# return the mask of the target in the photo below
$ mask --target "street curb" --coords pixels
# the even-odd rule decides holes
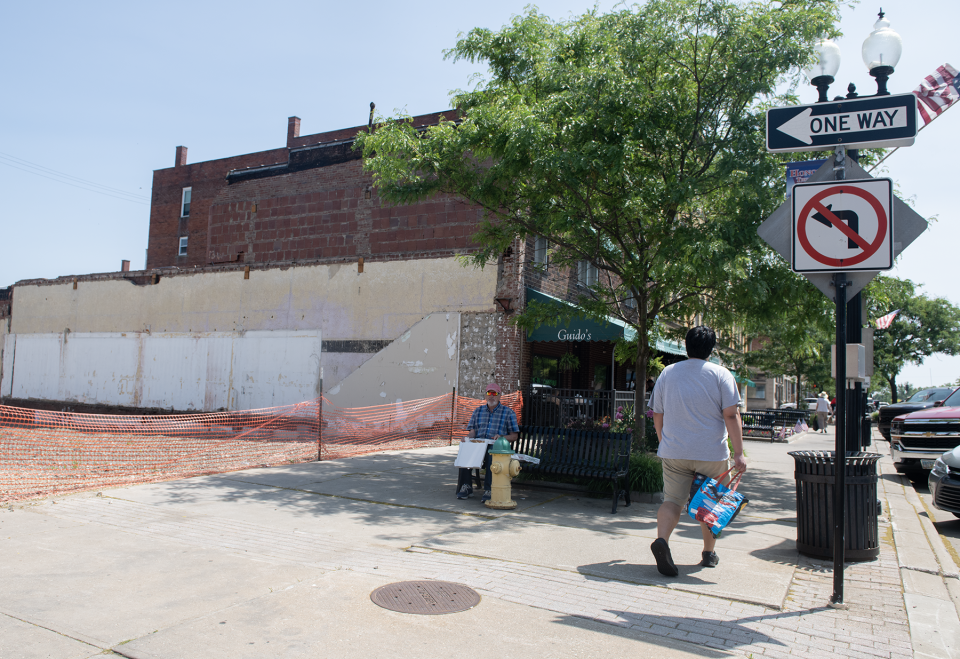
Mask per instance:
[[[938,532],[928,517],[922,500],[905,477],[897,473],[888,454],[880,449],[876,451],[882,454],[880,475],[884,477],[881,489],[886,499],[886,510],[894,530],[892,537],[896,553],[914,656],[947,658],[955,656],[951,650],[953,639],[960,637],[960,578]],[[908,531],[910,512],[902,510],[905,503],[916,517],[920,532]],[[912,565],[905,562],[905,554],[913,556]],[[894,499],[901,499],[901,505],[894,505]],[[918,537],[921,532],[927,544]]]

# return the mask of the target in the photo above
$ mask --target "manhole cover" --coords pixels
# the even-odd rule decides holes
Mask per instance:
[[[380,607],[403,613],[430,615],[452,613],[467,610],[477,605],[481,599],[478,593],[470,588],[461,584],[442,581],[406,581],[383,586],[371,592],[371,600]]]

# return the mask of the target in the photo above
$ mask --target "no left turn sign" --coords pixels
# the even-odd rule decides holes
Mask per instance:
[[[865,179],[849,181],[835,181],[794,185],[792,195],[793,217],[792,268],[795,272],[825,272],[890,270],[893,266],[893,252],[892,181],[888,179]]]

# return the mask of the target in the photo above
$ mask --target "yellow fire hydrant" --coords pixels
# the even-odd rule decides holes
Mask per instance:
[[[486,506],[495,509],[513,509],[517,507],[517,503],[511,499],[511,479],[519,474],[521,469],[519,461],[511,458],[514,452],[505,438],[501,437],[494,442],[489,451],[491,458],[490,470],[492,474],[491,499],[485,502]]]

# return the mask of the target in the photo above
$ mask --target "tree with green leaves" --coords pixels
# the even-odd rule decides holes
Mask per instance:
[[[834,315],[835,305],[802,277],[789,271],[785,263],[779,260],[774,268],[780,272],[766,279],[777,283],[776,296],[769,295],[753,297],[753,304],[744,306],[745,329],[751,339],[755,339],[759,346],[746,354],[745,361],[747,365],[766,373],[793,375],[797,379],[797,407],[802,410],[803,382],[816,383],[821,390],[830,388],[830,348],[835,332]]]
[[[874,372],[889,385],[892,401],[896,403],[901,392],[897,385],[897,376],[907,363],[921,365],[925,358],[937,353],[952,355],[960,354],[960,309],[944,298],[930,298],[916,291],[916,286],[912,281],[880,276],[867,286],[868,317],[874,320],[894,310],[900,310],[890,327],[876,330],[874,334]]]
[[[780,83],[810,60],[813,41],[835,31],[837,0],[793,0],[776,3],[723,0],[651,0],[645,4],[604,14],[593,11],[567,21],[553,21],[531,8],[499,31],[477,28],[462,36],[446,57],[488,64],[489,74],[471,90],[453,94],[458,118],[420,131],[407,120],[380,121],[355,142],[383,197],[395,203],[409,203],[441,193],[453,193],[483,208],[486,218],[475,237],[480,247],[468,257],[478,267],[495,261],[515,242],[534,235],[549,239],[553,264],[562,267],[589,261],[599,272],[596,283],[580,291],[576,301],[581,313],[594,319],[619,318],[636,331],[637,409],[642,411],[650,342],[666,319],[681,322],[703,314],[715,328],[732,327],[734,287],[756,275],[757,262],[769,254],[756,235],[756,227],[783,199],[781,159],[764,151],[764,111]],[[531,302],[515,322],[527,329],[558,320],[558,310]],[[640,434],[645,415],[637,414]]]

